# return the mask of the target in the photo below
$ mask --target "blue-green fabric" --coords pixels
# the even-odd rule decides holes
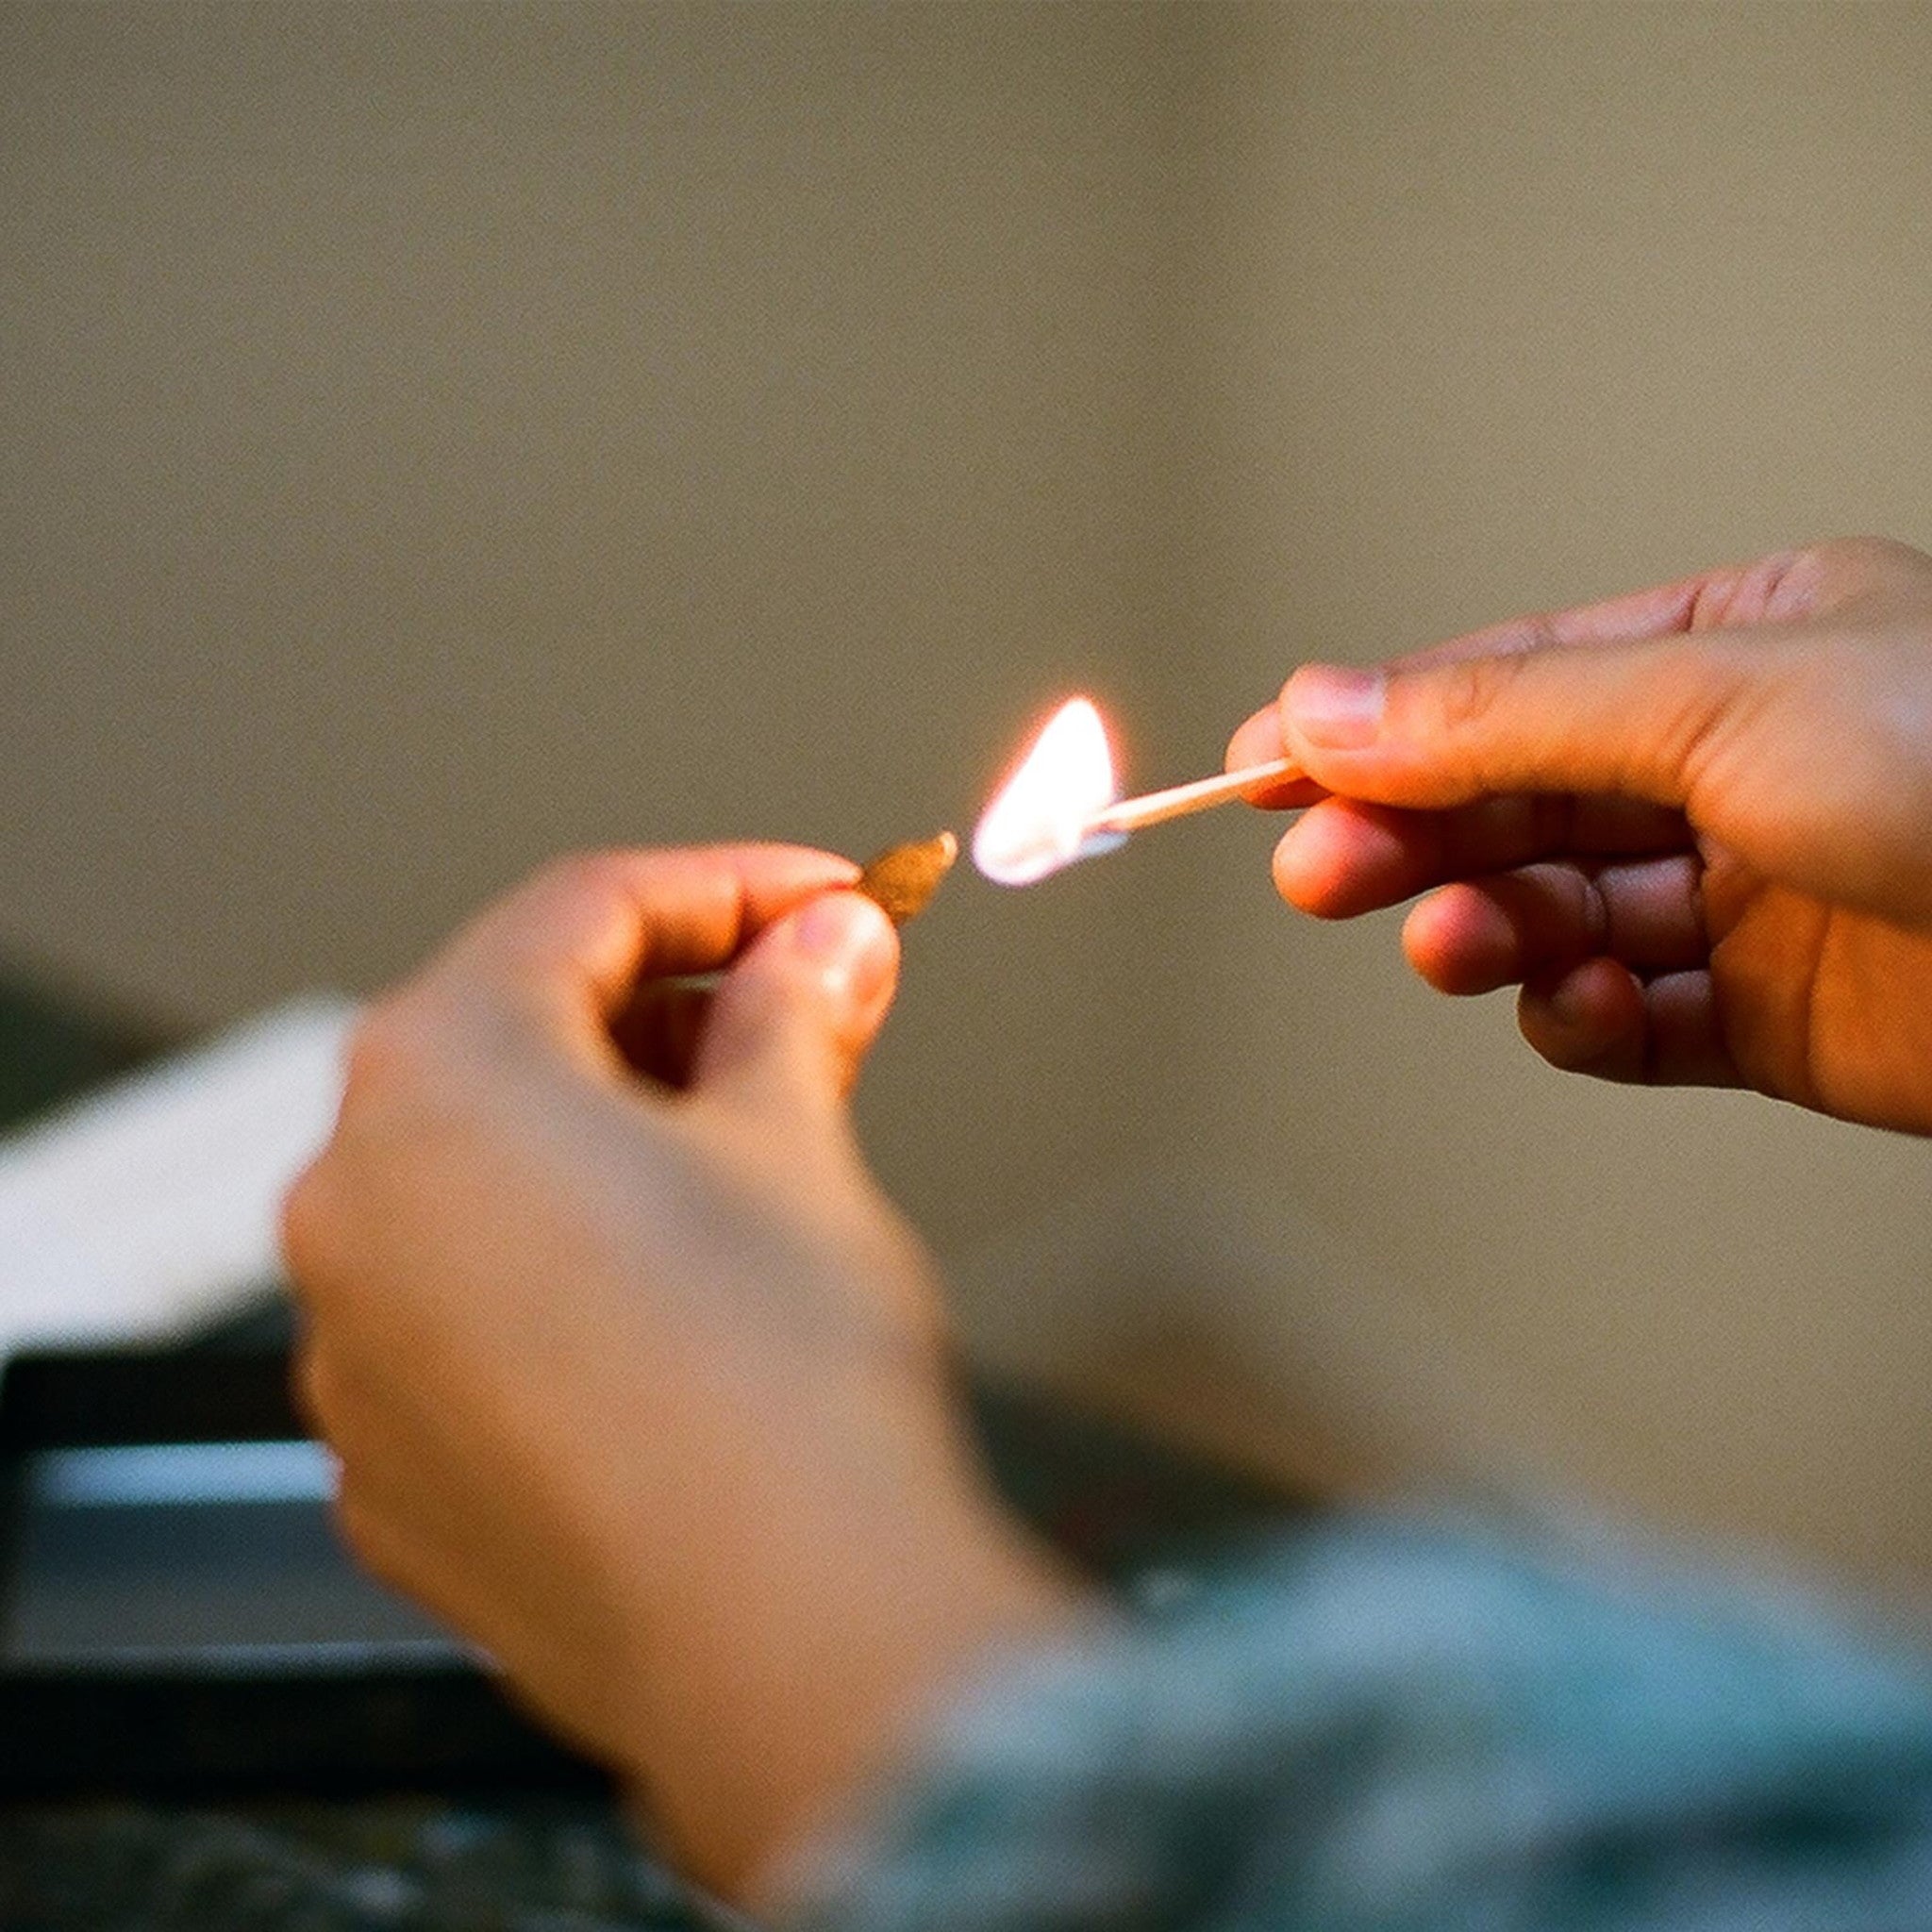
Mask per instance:
[[[1319,1531],[1197,1590],[1187,1604],[1080,1648],[1009,1663],[938,1725],[916,1774],[858,1835],[818,1857],[800,1932],[1895,1932],[1932,1927],[1932,1673],[1923,1660],[1787,1598],[1740,1585],[1566,1557],[1454,1529],[1386,1524]]]

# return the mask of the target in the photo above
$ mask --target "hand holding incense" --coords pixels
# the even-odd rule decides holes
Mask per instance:
[[[959,847],[956,834],[947,829],[927,840],[888,847],[868,860],[850,888],[878,903],[895,926],[901,926],[923,911],[956,861]],[[713,993],[724,978],[724,968],[700,973],[664,975],[651,982],[657,993],[677,995]]]

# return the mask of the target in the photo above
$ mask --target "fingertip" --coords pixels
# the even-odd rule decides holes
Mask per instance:
[[[1277,842],[1271,865],[1276,890],[1289,904],[1320,918],[1343,919],[1388,905],[1407,894],[1412,868],[1409,843],[1401,822],[1379,808],[1335,797],[1316,803]]]
[[[1403,921],[1402,948],[1410,966],[1433,990],[1460,998],[1487,993],[1510,983],[1519,965],[1516,935],[1504,910],[1478,887],[1458,880],[1438,890],[1417,903]]]
[[[1274,760],[1284,756],[1286,749],[1278,704],[1272,704],[1256,711],[1238,727],[1230,738],[1224,759],[1224,769],[1232,771]]]
[[[1599,957],[1542,978],[1526,981],[1519,997],[1518,1023],[1525,1041],[1546,1061],[1562,1071],[1590,1072],[1614,1078],[1635,1078],[1642,1064],[1645,1018],[1641,987],[1628,969],[1614,959]]]
[[[900,949],[898,933],[877,902],[854,891],[821,893],[770,924],[725,974],[716,992],[695,1059],[692,1086],[713,1091],[740,1091],[806,1102],[808,1112],[842,1096],[856,1080],[860,1063],[889,1011],[896,987]]]
[[[858,1017],[888,1003],[896,980],[900,953],[898,931],[876,900],[855,891],[837,891],[818,895],[776,924],[770,938],[773,947],[788,949],[817,980],[820,991],[836,1006]]]
[[[842,891],[819,894],[773,925],[749,957],[755,971],[776,959],[789,974],[802,974],[833,1015],[833,1025],[850,1051],[861,1051],[879,1028],[898,989],[898,930],[874,897]]]
[[[1272,880],[1279,896],[1291,907],[1319,918],[1341,918],[1347,904],[1347,860],[1320,823],[1311,824],[1312,814],[1292,826],[1275,844],[1271,862]]]

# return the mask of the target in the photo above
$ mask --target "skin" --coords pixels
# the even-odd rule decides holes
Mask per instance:
[[[994,1504],[958,1420],[935,1274],[924,1249],[863,1168],[844,1098],[895,988],[897,937],[845,859],[792,848],[740,845],[705,851],[610,853],[562,862],[487,912],[360,1025],[336,1135],[287,1200],[282,1238],[307,1318],[297,1392],[341,1460],[339,1524],[365,1563],[482,1646],[541,1717],[615,1770],[671,1854],[722,1894],[770,1903],[784,1849],[812,1834],[884,1770],[895,1740],[993,1648],[1099,1616],[1084,1591]],[[665,978],[728,967],[706,1014]]]
[[[1519,1021],[1527,1041],[1554,1066],[1618,1081],[1746,1087],[1854,1122],[1932,1133],[1932,558],[1890,541],[1850,539],[1725,568],[1615,600],[1505,625],[1368,671],[1307,665],[1232,737],[1229,767],[1289,752],[1311,777],[1262,803],[1313,805],[1276,846],[1273,874],[1288,903],[1322,917],[1345,918],[1417,897],[1403,927],[1406,955],[1424,979],[1453,995],[1520,986]]]
[[[608,853],[560,863],[485,913],[362,1024],[335,1137],[288,1199],[283,1242],[307,1317],[297,1390],[341,1460],[341,1526],[366,1562],[487,1650],[536,1711],[618,1773],[652,1829],[694,1874],[728,1896],[779,1909],[797,1849],[886,1779],[921,1721],[1003,1645],[1091,1626],[1108,1614],[995,1502],[964,1436],[933,1264],[863,1167],[844,1099],[894,992],[897,939],[846,860],[792,847]],[[1291,905],[1340,918],[1416,897],[1404,942],[1420,974],[1451,993],[1519,985],[1524,1032],[1555,1065],[1614,1079],[1745,1085],[1858,1122],[1932,1132],[1932,561],[1892,543],[1835,542],[1473,636],[1365,674],[1307,666],[1233,737],[1230,766],[1292,752],[1311,776],[1256,802],[1309,808],[1276,848],[1274,878]],[[673,983],[723,968],[715,994]]]

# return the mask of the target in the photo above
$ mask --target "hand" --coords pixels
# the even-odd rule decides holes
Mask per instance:
[[[1824,544],[1581,608],[1502,625],[1368,672],[1307,665],[1233,736],[1230,766],[1291,752],[1333,797],[1315,805],[1277,845],[1274,876],[1291,905],[1341,918],[1425,893],[1404,926],[1406,953],[1423,978],[1453,994],[1520,984],[1519,1023],[1531,1044],[1556,1066],[1616,1080],[1748,1086],[1851,1121],[1932,1133],[1932,558],[1894,543],[1862,539]],[[1264,803],[1306,804],[1308,787]]]
[[[562,863],[484,915],[416,979],[375,1008],[357,1035],[340,1125],[285,1208],[284,1244],[308,1318],[297,1389],[341,1459],[340,1522],[362,1557],[489,1652],[535,1708],[644,1792],[674,1850],[721,1890],[753,1890],[774,1858],[880,1765],[900,1724],[993,1638],[1073,1614],[1074,1591],[991,1504],[955,1418],[942,1316],[929,1258],[865,1172],[842,1100],[893,993],[897,939],[846,860],[788,847],[611,854]],[[666,980],[726,967],[709,996]]]

